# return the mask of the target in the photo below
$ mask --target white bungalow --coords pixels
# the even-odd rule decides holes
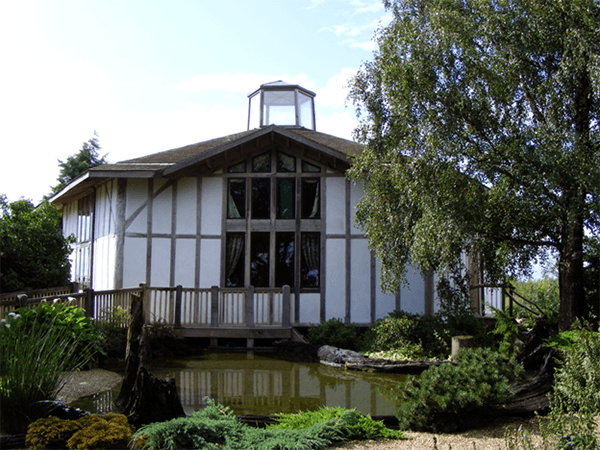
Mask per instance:
[[[249,115],[247,131],[122,162],[95,167],[73,181],[50,200],[62,207],[64,234],[76,236],[72,258],[72,280],[97,290],[117,289],[137,286],[141,283],[151,286],[181,286],[194,289],[254,287],[280,290],[285,285],[290,286],[290,324],[297,325],[316,323],[334,318],[358,324],[369,324],[396,309],[417,313],[432,312],[434,308],[433,277],[409,271],[409,283],[395,296],[380,291],[379,262],[368,248],[367,239],[354,222],[354,207],[364,191],[345,177],[352,156],[361,152],[360,144],[315,131],[314,92],[279,81],[263,85],[249,95]]]

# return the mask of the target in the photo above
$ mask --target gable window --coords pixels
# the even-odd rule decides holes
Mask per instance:
[[[279,287],[287,285],[301,289],[318,289],[320,285],[321,211],[321,167],[312,163],[280,151],[269,151],[227,167],[226,244],[224,263],[224,285],[234,287],[244,287],[250,285],[257,287]]]

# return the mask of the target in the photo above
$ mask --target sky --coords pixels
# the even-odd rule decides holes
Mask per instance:
[[[373,59],[375,30],[391,20],[379,0],[0,0],[0,190],[11,202],[23,198],[38,202],[56,185],[59,172],[58,160],[64,161],[97,133],[103,154],[113,163],[243,131],[247,128],[248,94],[264,83],[279,80],[300,85],[315,92],[316,126],[318,131],[349,139],[358,123],[354,107],[346,101],[348,81],[364,63]]]

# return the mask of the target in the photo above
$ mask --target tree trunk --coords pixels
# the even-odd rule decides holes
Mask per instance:
[[[584,316],[585,312],[584,274],[583,263],[583,239],[584,233],[583,220],[580,213],[577,217],[568,224],[565,235],[563,239],[563,246],[560,252],[559,263],[559,286],[560,296],[559,319],[559,331],[565,331],[569,329],[575,318]]]

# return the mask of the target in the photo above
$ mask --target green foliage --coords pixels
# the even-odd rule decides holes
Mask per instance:
[[[355,410],[349,410],[339,407],[322,407],[315,411],[305,411],[294,414],[287,414],[281,413],[276,415],[277,424],[267,426],[268,429],[275,429],[296,430],[309,428],[320,423],[336,420],[345,415],[345,419],[347,423],[345,432],[347,439],[352,440],[372,439],[383,437],[397,439],[405,439],[404,434],[399,431],[390,429],[385,426],[382,421],[373,420],[369,415],[365,415]]]
[[[328,345],[344,349],[357,350],[360,348],[361,344],[357,330],[353,324],[345,324],[339,319],[333,318],[327,321],[310,327],[307,332],[306,338],[309,343],[317,345]]]
[[[492,308],[496,322],[493,333],[501,336],[501,340],[500,344],[499,353],[507,358],[514,356],[517,350],[515,343],[519,335],[519,328],[517,323],[507,312],[494,308]]]
[[[515,291],[538,306],[547,315],[549,324],[554,325],[558,324],[559,308],[559,287],[557,278],[547,277],[539,280],[514,281]],[[513,304],[513,313],[516,318],[526,319],[529,325],[533,327],[537,315],[526,310],[518,305]]]
[[[434,358],[446,358],[449,353],[449,347],[450,337],[445,325],[440,316],[410,314],[403,311],[394,311],[385,318],[378,321],[371,330],[372,338],[371,351],[393,351],[404,359],[413,360],[424,360]]]
[[[127,449],[135,427],[128,424],[126,415],[109,413],[104,415],[95,415],[85,416],[76,420],[65,420],[54,417],[42,418],[30,424],[27,430],[26,443],[32,450],[53,449],[85,450],[92,449]]]
[[[71,249],[69,245],[71,239],[62,237],[60,210],[44,201],[36,208],[30,200],[24,199],[9,203],[4,195],[0,195],[0,292],[14,292],[29,287],[34,289],[68,285],[70,275],[70,263],[68,259]]]
[[[365,63],[350,84],[350,97],[356,105],[361,122],[355,134],[358,141],[365,144],[365,151],[353,160],[350,177],[364,181],[366,193],[357,206],[357,221],[369,237],[369,245],[381,259],[383,287],[396,292],[410,265],[440,272],[454,267],[462,254],[476,255],[486,281],[496,282],[510,276],[529,273],[532,262],[549,250],[557,253],[561,278],[561,329],[566,329],[580,310],[579,304],[583,299],[582,243],[586,228],[596,236],[600,226],[600,136],[598,125],[600,78],[599,74],[600,6],[598,0],[581,0],[566,3],[536,0],[501,2],[486,0],[460,1],[385,0],[385,6],[393,19],[375,35],[378,48],[373,60]]]
[[[77,353],[77,348],[69,329],[64,327],[54,327],[52,322],[43,324],[34,320],[26,331],[18,333],[9,333],[9,329],[18,328],[21,318],[12,312],[2,327],[0,339],[0,428],[5,432],[11,434],[24,433],[29,423],[43,416],[46,412],[46,406],[40,402],[46,400],[54,400],[62,387],[61,374],[68,370],[75,370],[85,362]]]
[[[296,415],[280,415],[280,425],[263,429],[255,428],[245,424],[235,417],[229,408],[218,404],[210,399],[205,399],[205,408],[187,417],[174,419],[166,422],[150,424],[139,429],[133,437],[133,442],[142,450],[173,450],[185,448],[222,449],[292,450],[321,449],[330,447],[333,443],[342,441],[351,436],[355,438],[362,436],[374,436],[378,433],[387,433],[391,437],[401,437],[400,433],[385,429],[376,422],[352,410],[345,410],[338,408],[330,410],[324,409],[315,414],[303,413]]]
[[[596,450],[600,445],[596,431],[596,423],[600,402],[600,334],[591,330],[587,325],[576,323],[573,330],[561,333],[549,340],[549,345],[559,349],[562,353],[555,375],[549,420],[547,426],[540,421],[541,443],[535,443],[527,433],[508,434],[506,437],[508,450],[522,449],[527,450],[568,450],[572,449],[583,450]]]
[[[581,324],[577,325],[571,332],[562,333],[558,340],[564,343],[570,341],[565,350],[560,365],[555,372],[554,393],[555,400],[560,402],[561,407],[566,413],[587,414],[595,414],[600,408],[600,334]]]
[[[57,180],[58,184],[52,188],[52,194],[57,193],[71,181],[91,168],[107,163],[105,154],[102,158],[99,154],[100,146],[98,138],[95,132],[94,137],[83,144],[79,152],[68,157],[66,161],[58,160],[60,170],[59,175]]]
[[[513,361],[509,361],[489,349],[460,350],[455,365],[450,363],[432,367],[422,373],[418,378],[410,377],[405,384],[402,397],[402,403],[397,413],[401,428],[419,431],[450,432],[466,428],[485,416],[486,409],[493,405],[501,404],[511,396],[509,385],[523,370]]]
[[[35,322],[43,328],[51,328],[69,338],[68,344],[75,347],[74,353],[77,357],[77,365],[82,361],[89,366],[93,363],[96,354],[102,352],[101,346],[102,338],[101,334],[94,326],[91,318],[86,317],[83,309],[64,303],[57,303],[43,302],[33,308],[22,307],[15,310],[8,327],[0,328],[0,336],[13,341],[22,335],[26,335]]]

